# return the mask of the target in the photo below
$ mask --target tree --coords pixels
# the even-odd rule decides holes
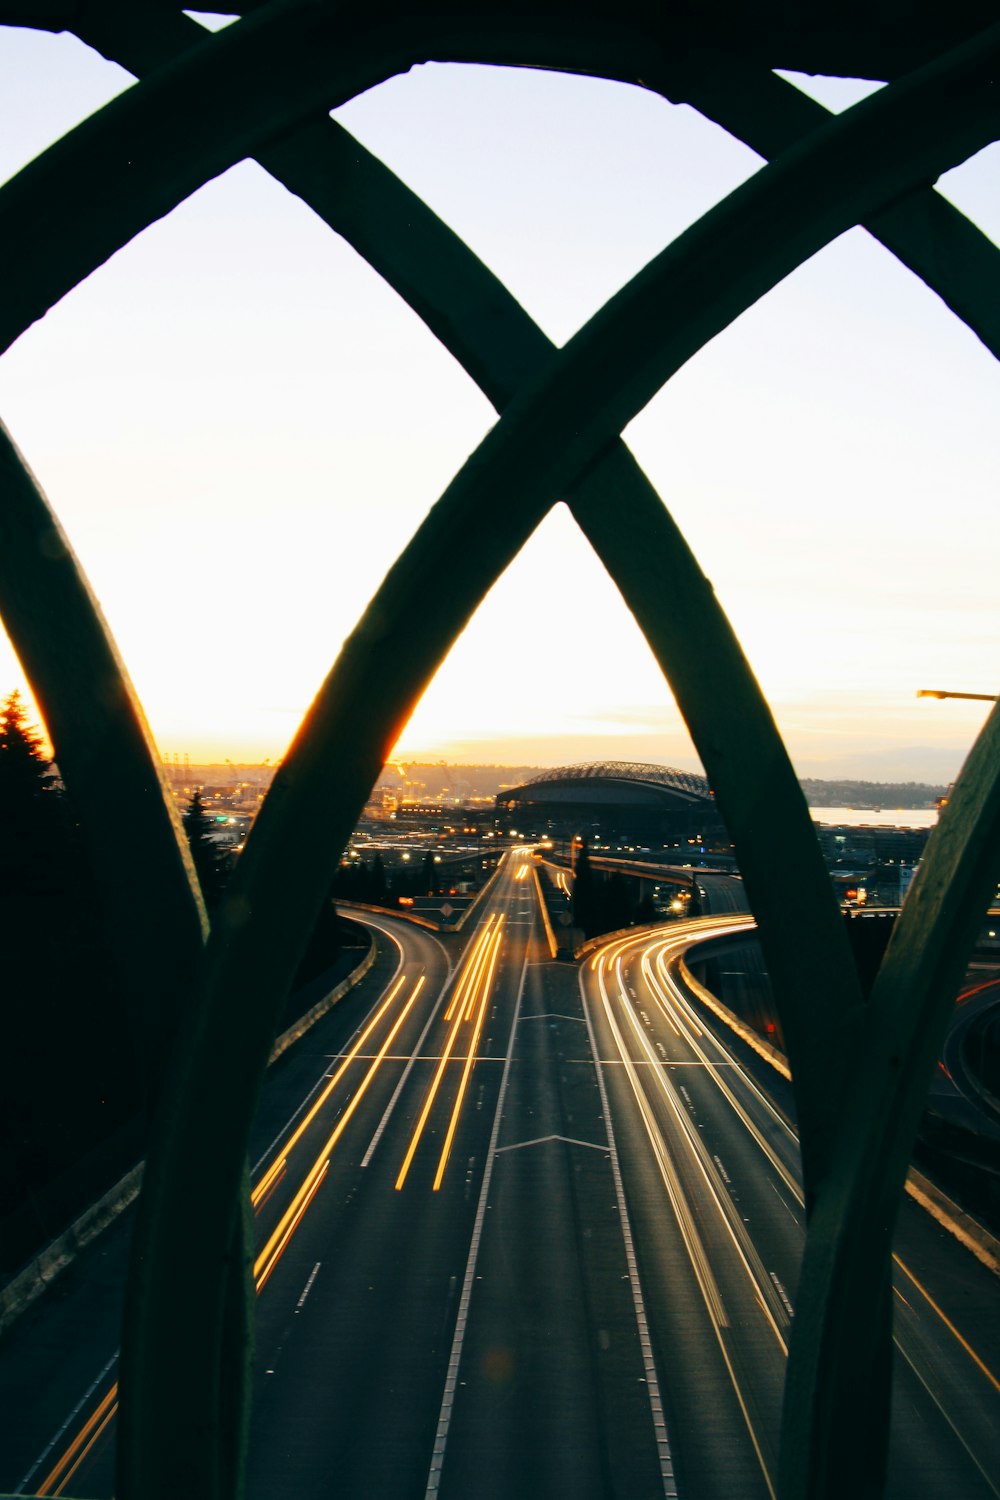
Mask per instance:
[[[386,905],[388,901],[389,888],[384,865],[381,854],[376,851],[368,872],[367,890],[364,899],[368,904],[377,905]]]
[[[627,882],[620,872],[615,871],[610,874],[605,884],[603,895],[601,928],[607,931],[615,931],[629,926],[632,919],[632,905]]]
[[[211,912],[218,906],[228,878],[228,857],[212,836],[213,822],[205,810],[199,792],[195,789],[182,819],[207,910]]]
[[[37,729],[29,725],[26,710],[18,690],[6,696],[0,707],[0,859],[12,888],[10,894],[16,896],[26,880],[32,886],[51,869],[57,846],[67,840],[69,823],[58,780],[41,748],[41,737]]]
[[[596,905],[593,872],[588,853],[586,840],[581,838],[574,864],[573,901],[573,923],[588,937],[595,934]]]
[[[9,1228],[0,1245],[0,1269],[13,1269],[84,1207],[96,1181],[105,1188],[134,1161],[116,1133],[138,1113],[139,1095],[124,1004],[95,877],[68,797],[43,750],[40,732],[30,724],[20,693],[14,691],[0,702],[0,950],[4,955],[4,1001],[0,1069],[0,1220]],[[103,1180],[69,1170],[91,1152],[103,1152]]]

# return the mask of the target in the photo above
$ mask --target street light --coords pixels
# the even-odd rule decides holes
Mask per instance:
[[[921,698],[945,699],[949,698],[993,702],[998,701],[998,695],[990,694],[941,690],[917,690],[916,697]]]

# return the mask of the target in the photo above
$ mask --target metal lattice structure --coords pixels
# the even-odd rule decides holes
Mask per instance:
[[[545,1],[493,8],[446,1],[353,8],[327,0],[245,1],[239,22],[211,37],[170,0],[27,0],[0,6],[0,22],[69,30],[141,80],[30,163],[0,194],[0,350],[135,234],[234,162],[253,156],[351,244],[418,312],[502,414],[395,563],[331,669],[282,764],[238,867],[227,906],[211,932],[140,708],[96,603],[48,504],[6,433],[0,451],[0,610],[45,717],[61,770],[91,839],[117,941],[144,981],[132,998],[156,1107],[127,1294],[121,1385],[118,1494],[124,1500],[193,1493],[214,1500],[242,1493],[253,1308],[244,1145],[281,1005],[339,854],[401,726],[480,601],[558,498],[564,498],[643,629],[686,721],[736,848],[776,991],[797,1094],[810,1224],[787,1376],[780,1486],[786,1500],[880,1491],[889,1403],[889,1241],[920,1108],[955,990],[995,873],[1000,815],[1000,714],[994,710],[940,820],[866,1008],[807,810],[767,705],[707,581],[666,509],[617,435],[686,360],[777,282],[849,226],[863,224],[1000,354],[997,250],[929,185],[1000,134],[1000,19],[995,3],[815,7],[714,5]],[[533,66],[613,78],[688,103],[755,148],[769,163],[655,258],[557,351],[495,277],[439,219],[325,112],[391,75],[427,60]],[[781,80],[773,67],[889,79],[873,97],[835,118]],[[121,883],[102,810],[113,799],[150,855],[151,874],[142,892]],[[768,877],[769,849],[777,839],[795,876],[779,899]],[[215,1059],[226,1047],[228,1109],[217,1113]],[[199,1221],[196,1251],[180,1226]],[[214,1149],[200,1149],[210,1119]]]

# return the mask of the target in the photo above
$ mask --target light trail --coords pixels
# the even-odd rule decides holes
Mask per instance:
[[[36,1495],[61,1495],[64,1487],[76,1472],[116,1414],[118,1407],[118,1385],[115,1381],[70,1446],[35,1491]]]
[[[327,1158],[384,1056],[424,983],[424,976],[420,976],[410,997],[352,1101],[265,1248],[254,1266],[256,1291],[261,1291],[318,1188],[329,1164]],[[118,1384],[115,1380],[75,1438],[34,1492],[38,1496],[59,1495],[112,1421],[118,1409]],[[297,1128],[284,1145],[281,1155],[264,1174],[252,1190],[251,1202],[256,1211],[266,1201],[287,1165],[287,1154],[298,1141],[398,994],[406,978],[401,975],[391,990]],[[272,1259],[264,1265],[268,1254]]]
[[[619,962],[622,954],[646,941],[641,960],[643,975],[659,1010],[681,1035],[704,1065],[704,1073],[719,1089],[798,1206],[804,1210],[804,1196],[793,1168],[780,1156],[736,1096],[729,1080],[736,1077],[797,1151],[798,1136],[757,1083],[717,1037],[708,1033],[719,1055],[713,1059],[699,1042],[705,1035],[695,1016],[694,1007],[671,971],[692,942],[691,926],[685,923],[686,933],[650,940],[650,934],[617,941],[595,954],[590,967],[600,974],[605,963]],[[910,1282],[939,1323],[992,1388],[1000,1392],[1000,1381],[896,1252],[892,1253],[893,1264]],[[921,1372],[905,1328],[894,1335],[896,1347],[994,1493],[1000,1494],[983,1465]],[[664,1072],[633,1017],[633,1024],[651,1063],[654,1077]],[[791,1077],[786,1065],[761,1050],[760,1055],[783,1076]],[[729,1019],[707,991],[703,999],[726,1025]],[[731,930],[744,932],[750,924],[744,921]],[[977,992],[981,986],[975,986],[960,999]],[[655,976],[650,959],[656,953]],[[703,936],[723,935],[717,929]]]
[[[632,1089],[669,1199],[674,1210],[684,1243],[713,1325],[717,1330],[730,1324],[719,1288],[712,1273],[710,1261],[681,1185],[673,1162],[638,1076],[638,1071],[629,1053],[614,1013],[604,980],[603,971],[598,971],[598,979],[606,1016]]]
[[[995,1390],[1000,1394],[1000,1382],[985,1363],[946,1315],[924,1286],[907,1266],[894,1255],[897,1264],[959,1344],[963,1350]]]
[[[282,1221],[283,1231],[274,1245],[272,1254],[254,1283],[258,1296],[281,1257],[294,1232],[318,1189],[329,1168],[329,1157],[321,1163],[318,1172],[315,1168],[310,1174],[308,1191],[303,1196],[297,1195],[297,1206],[290,1219],[286,1215]],[[262,1259],[260,1258],[255,1266],[255,1274]]]
[[[255,1210],[261,1206],[282,1176],[287,1165],[287,1156],[282,1156],[273,1163],[271,1167],[260,1180],[251,1193],[251,1204]]]
[[[488,971],[481,987],[482,995],[472,1041],[469,1047],[462,1076],[442,1150],[433,1185],[433,1191],[438,1191],[443,1177],[470,1075],[476,1054],[486,1009],[490,994],[501,942],[501,929],[499,925],[494,931]]]
[[[679,1138],[686,1144],[691,1159],[701,1175],[705,1188],[716,1208],[721,1222],[726,1229],[767,1322],[779,1344],[783,1355],[787,1356],[787,1347],[778,1319],[787,1324],[788,1318],[783,1304],[775,1305],[777,1293],[758,1255],[741,1217],[737,1217],[731,1197],[722,1187],[717,1168],[679,1100],[665,1069],[661,1066],[632,1006],[628,1003],[620,973],[621,958],[617,962],[620,1001],[640,1047],[653,1067],[652,1075],[677,1125]]]
[[[300,1208],[307,1206],[329,1164],[329,1157],[379,1069],[396,1035],[406,1018],[424,982],[422,975],[336,1126],[324,1145],[314,1164],[254,1265],[254,1275],[258,1291],[262,1288],[302,1216]]]
[[[677,1026],[682,1028],[685,1041],[705,1066],[707,1075],[722,1093],[772,1167],[799,1204],[804,1205],[797,1177],[770,1144],[737,1098],[722,1070],[699,1043],[704,1034],[695,1021],[693,1010],[674,979],[666,972],[664,947],[659,953],[658,965],[663,962],[664,966],[660,971],[666,993],[655,980],[651,980],[651,987],[658,1004],[666,1016],[668,1000],[673,1009]],[[765,1110],[771,1120],[787,1136],[789,1143],[798,1151],[798,1141],[795,1133],[754,1081],[720,1040],[713,1037],[714,1044],[723,1058]],[[692,1033],[692,1026],[698,1035]]]
[[[490,913],[482,929],[478,932],[464,965],[460,979],[444,1016],[445,1021],[451,1020],[456,1008],[461,1011],[464,1006],[466,993],[471,985],[487,943],[490,929],[494,919],[494,914]]]
[[[339,1067],[331,1076],[327,1086],[319,1095],[311,1108],[292,1135],[285,1143],[283,1151],[286,1156],[299,1140],[346,1071],[349,1065],[355,1060],[363,1045],[384,1015],[398,994],[405,981],[405,976],[400,976],[388,995],[369,1023],[360,1034],[351,1050],[344,1056]],[[410,1002],[415,998],[425,979],[421,975]]]
[[[733,1364],[724,1331],[731,1325],[703,1243],[675,1167],[617,1022],[604,979],[604,965],[597,970],[604,1010],[629,1081],[663,1182],[677,1222],[712,1328],[765,1483],[772,1500],[778,1500],[765,1455]]]
[[[418,1120],[395,1185],[397,1191],[402,1189],[439,1088],[459,1034],[465,1015],[464,1010],[458,1007],[458,994],[445,1017],[454,1016],[453,1023]],[[486,933],[484,929],[482,942],[478,941],[474,957],[469,963],[474,963],[477,984],[482,974],[484,957],[487,951]],[[501,914],[489,942],[498,941],[504,918]],[[476,994],[469,984],[469,995]],[[459,1014],[453,1015],[457,1008]],[[463,990],[460,984],[459,993]]]
[[[804,1209],[804,1195],[798,1180],[754,1124],[736,1098],[724,1074],[689,1036],[688,1042],[706,1064],[706,1073],[725,1096],[762,1152],[794,1198],[800,1208]],[[935,1315],[990,1384],[1000,1393],[1000,1382],[972,1346],[964,1337],[897,1253],[893,1252],[892,1259],[898,1269],[915,1287]],[[718,1038],[713,1037],[715,1046],[772,1119],[798,1149],[797,1135],[754,1080],[738,1062]],[[682,1024],[693,1014],[691,1005],[673,976],[667,976],[670,999]],[[897,1338],[897,1345],[914,1369],[913,1362]],[[976,986],[965,995],[976,993],[982,986]],[[786,1071],[776,1068],[784,1077]],[[664,944],[661,955],[668,950]]]

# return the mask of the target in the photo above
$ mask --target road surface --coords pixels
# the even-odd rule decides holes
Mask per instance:
[[[719,1042],[676,982],[671,961],[699,935],[737,917],[674,925],[606,947],[581,966],[550,960],[527,855],[512,851],[468,936],[447,945],[416,927],[377,917],[384,957],[369,981],[324,1021],[268,1085],[253,1145],[258,1241],[257,1365],[249,1489],[251,1500],[279,1495],[508,1500],[557,1497],[766,1496],[773,1491],[782,1380],[803,1232],[796,1143],[785,1082],[725,1033]],[[912,1204],[904,1210],[896,1284],[900,1356],[891,1486],[893,1495],[981,1497],[1000,1494],[994,1440],[1000,1406],[995,1339],[983,1330],[996,1304],[997,1279]],[[38,1408],[2,1441],[0,1487],[100,1497],[113,1493],[114,1327],[105,1317],[99,1337],[79,1313],[75,1346],[51,1379],[59,1309],[33,1315],[0,1350],[0,1397]]]

